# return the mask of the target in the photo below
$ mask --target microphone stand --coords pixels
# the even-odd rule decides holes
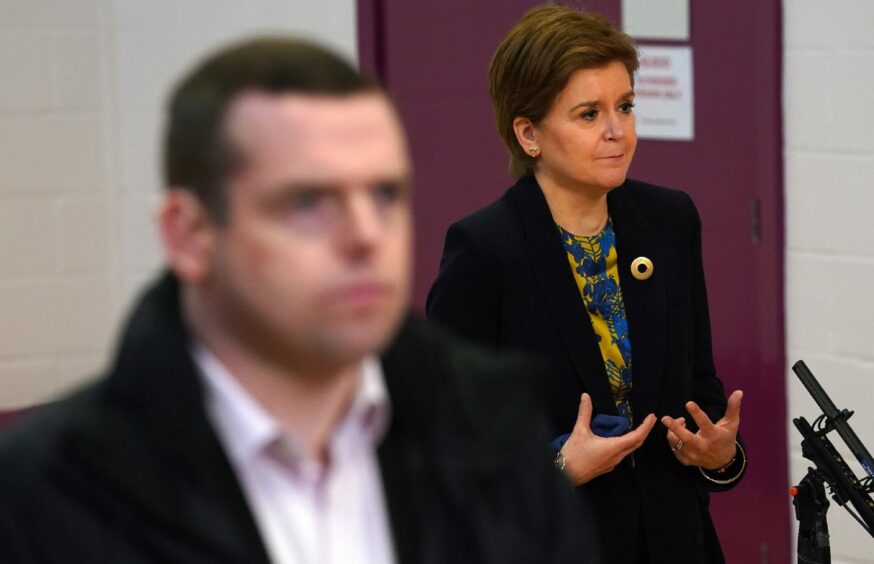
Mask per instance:
[[[796,517],[799,522],[798,543],[798,564],[831,564],[827,516],[829,502],[825,494],[826,484],[835,502],[846,509],[870,535],[874,536],[874,502],[870,495],[874,490],[874,463],[870,454],[847,421],[854,413],[845,409],[839,411],[803,361],[798,361],[792,368],[823,412],[811,425],[803,416],[792,420],[802,436],[802,455],[814,463],[798,486],[791,488]],[[859,479],[826,435],[835,429],[869,476]],[[858,514],[845,504],[849,501]]]

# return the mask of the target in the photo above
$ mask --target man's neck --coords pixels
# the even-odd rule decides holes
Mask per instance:
[[[202,316],[203,309],[198,307],[190,295],[182,300],[186,318],[195,339],[213,355],[250,396],[306,449],[307,454],[322,462],[327,461],[329,442],[334,431],[351,407],[363,373],[363,358],[350,363],[321,366],[309,365],[294,366],[262,357]]]
[[[349,410],[362,376],[362,362],[312,376],[281,369],[274,365],[264,364],[257,359],[225,347],[215,348],[205,344],[243,388],[303,446],[309,455],[322,462],[327,460],[329,442],[334,430]]]

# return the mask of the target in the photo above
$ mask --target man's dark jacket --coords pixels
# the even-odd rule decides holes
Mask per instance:
[[[114,368],[105,379],[30,416],[0,438],[0,561],[7,563],[256,563],[269,561],[257,527],[229,461],[207,419],[197,370],[187,350],[189,339],[179,313],[177,282],[168,275],[150,290],[133,315],[121,343]],[[516,361],[500,360],[458,342],[422,322],[409,319],[382,361],[392,408],[391,425],[378,453],[396,551],[400,563],[496,563],[596,562],[591,522],[580,518],[571,490],[551,466],[544,426],[538,424],[528,368]]]
[[[581,392],[590,393],[595,414],[617,415],[598,341],[571,268],[561,237],[535,177],[522,178],[494,203],[449,227],[439,275],[428,296],[428,316],[470,339],[496,349],[521,351],[541,357],[552,366],[538,386],[546,396],[555,434],[569,433],[575,424]],[[607,204],[615,232],[619,275],[631,342],[632,404],[637,423],[648,414],[683,416],[694,431],[694,422],[683,407],[692,399],[715,421],[723,416],[727,407],[723,387],[715,372],[711,348],[710,324],[702,261],[699,216],[691,199],[683,192],[630,180],[608,193]],[[681,466],[670,451],[664,426],[657,424],[642,447],[613,471],[594,479],[584,489],[590,496],[605,558],[611,564],[633,564],[643,555],[653,564],[712,564],[724,560],[708,509],[709,491],[726,489],[734,485],[717,485],[703,478],[697,468]],[[651,277],[641,280],[631,276],[631,262],[642,256],[653,262]],[[736,476],[740,469],[732,466],[726,474]]]

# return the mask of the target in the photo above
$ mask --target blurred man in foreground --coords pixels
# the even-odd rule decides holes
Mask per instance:
[[[580,522],[568,487],[550,466],[546,435],[540,436],[526,367],[512,360],[494,360],[407,316],[411,255],[410,165],[401,126],[389,99],[376,85],[333,54],[311,44],[287,39],[259,39],[231,47],[208,59],[182,81],[171,100],[165,142],[166,192],[158,220],[169,268],[137,304],[120,341],[114,366],[102,381],[36,413],[0,440],[0,559],[4,562],[179,562],[376,563],[407,562],[594,562],[588,524]]]

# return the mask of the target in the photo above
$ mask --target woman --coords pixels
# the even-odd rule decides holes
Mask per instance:
[[[440,272],[428,297],[428,315],[470,338],[498,348],[527,350],[548,360],[553,371],[543,383],[556,433],[556,463],[574,484],[591,496],[606,561],[621,564],[640,562],[679,564],[724,562],[708,509],[708,491],[729,489],[738,483],[746,469],[746,458],[737,435],[741,394],[738,390],[727,401],[712,361],[708,310],[701,258],[700,223],[696,209],[687,194],[625,178],[636,148],[633,77],[639,61],[632,41],[601,17],[554,5],[532,9],[511,29],[498,48],[488,74],[498,129],[510,153],[510,171],[519,180],[496,202],[449,227]],[[658,414],[664,427],[653,429]]]

